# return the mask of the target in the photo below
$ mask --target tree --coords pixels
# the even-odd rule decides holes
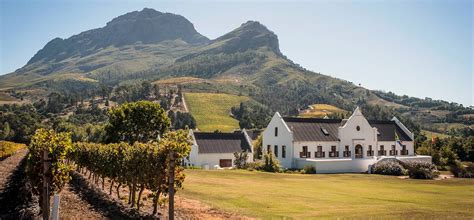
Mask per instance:
[[[245,151],[241,151],[243,152],[234,152],[234,166],[238,169],[245,169],[247,166],[248,153]]]
[[[261,159],[262,157],[263,152],[262,149],[263,140],[263,136],[261,133],[257,138],[254,143],[254,158],[257,159]]]
[[[131,143],[138,141],[143,143],[152,140],[156,140],[158,137],[166,132],[170,126],[170,121],[165,111],[159,104],[148,101],[138,101],[140,102],[127,103],[111,109],[109,112],[109,121],[105,128],[107,137],[106,142],[115,142],[124,141]]]

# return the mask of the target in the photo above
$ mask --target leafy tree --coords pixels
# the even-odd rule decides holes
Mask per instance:
[[[148,101],[138,101],[140,102],[127,103],[109,110],[109,120],[106,126],[107,142],[114,142],[125,141],[129,143],[133,143],[137,141],[142,142],[146,142],[151,140],[155,140],[166,132],[170,126],[170,121],[165,111],[159,104]]]

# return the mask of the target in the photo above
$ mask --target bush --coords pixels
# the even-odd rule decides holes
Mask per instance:
[[[450,169],[454,176],[460,178],[474,178],[474,163],[465,163],[467,164],[466,166],[461,163],[460,161],[456,161],[456,163],[450,167]]]
[[[392,160],[384,160],[386,161],[382,161],[375,163],[372,167],[371,172],[375,174],[388,175],[399,176],[404,175],[405,171],[403,167],[398,161]]]
[[[303,174],[316,174],[316,169],[315,167],[310,165],[306,165],[301,172]]]
[[[438,176],[439,172],[436,168],[436,166],[429,162],[417,161],[412,161],[404,163],[405,168],[409,169],[408,170],[408,174],[410,178],[419,179],[432,179]]]
[[[241,151],[243,152],[234,152],[234,167],[238,169],[246,169],[248,165],[247,162],[248,157],[248,153],[245,151]]]
[[[278,160],[278,158],[277,160],[271,152],[263,155],[263,164],[262,162],[261,166],[257,167],[257,170],[260,170],[268,172],[280,172],[281,170],[280,164]]]
[[[251,171],[258,170],[263,166],[263,162],[261,161],[257,161],[255,162],[251,162],[247,163],[247,170]]]

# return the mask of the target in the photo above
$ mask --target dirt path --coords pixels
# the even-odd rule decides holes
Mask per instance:
[[[37,205],[37,198],[32,195],[30,186],[25,175],[27,149],[20,151],[6,159],[0,162],[0,219],[28,219],[32,218],[39,213],[39,208]]]
[[[27,149],[23,149],[14,154],[0,162],[0,192],[3,192],[6,187],[7,187],[6,184],[11,177],[11,176],[20,163],[27,153]]]
[[[79,196],[72,185],[67,184],[64,188],[60,194],[60,219],[107,219],[101,211],[96,209],[91,205],[87,202],[82,199],[80,195]]]
[[[85,192],[90,191],[91,196],[85,198],[92,204],[97,203],[98,208],[109,206],[112,210],[104,211],[109,212],[108,217],[119,218],[138,217],[148,219],[152,211],[152,203],[151,192],[147,190],[143,191],[142,202],[142,207],[139,214],[135,209],[131,209],[127,204],[128,192],[129,194],[128,187],[120,187],[120,199],[117,198],[116,191],[116,187],[114,187],[112,195],[107,194],[110,187],[110,182],[106,180],[104,190],[101,189],[101,182],[97,185],[88,180],[87,177],[75,171],[73,175],[73,180],[80,182],[80,185],[88,189],[81,188],[80,191]],[[226,212],[212,207],[199,201],[176,196],[175,201],[175,218],[178,219],[250,219],[250,218],[233,213]],[[160,207],[159,212],[161,213],[160,218],[164,219],[168,219],[168,209],[166,206]],[[118,210],[113,210],[115,206]],[[96,198],[92,195],[95,195],[99,198]]]

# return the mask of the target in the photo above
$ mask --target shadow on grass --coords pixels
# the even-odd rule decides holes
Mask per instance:
[[[31,191],[31,187],[29,183],[25,172],[26,168],[26,157],[24,157],[16,168],[11,175],[6,183],[6,187],[0,194],[0,219],[31,219],[35,217],[39,212],[39,206],[37,200],[37,198],[32,195]]]
[[[90,204],[97,210],[101,212],[107,217],[113,219],[139,219],[144,217],[139,215],[136,210],[126,207],[120,202],[112,198],[107,194],[97,187],[90,183],[81,175],[76,172],[72,172],[71,175],[72,179],[70,183],[71,189],[75,194],[79,195],[82,199]]]

